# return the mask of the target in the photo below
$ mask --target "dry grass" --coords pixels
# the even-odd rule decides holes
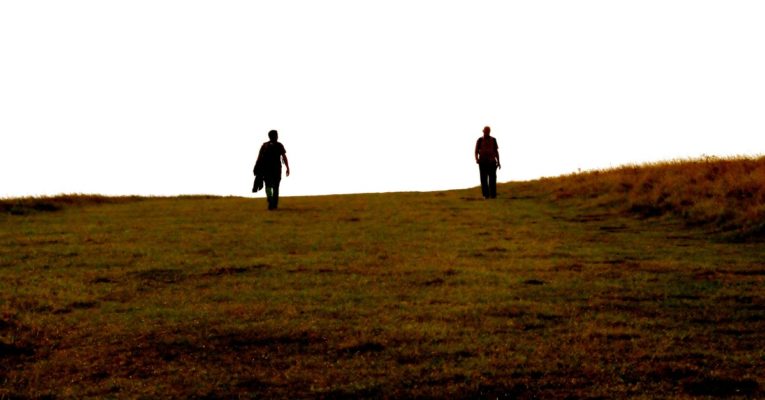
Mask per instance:
[[[0,214],[5,213],[13,215],[26,215],[31,213],[59,211],[66,207],[76,206],[80,207],[89,205],[108,204],[122,203],[140,201],[145,198],[137,196],[112,197],[90,194],[64,194],[56,196],[28,197],[18,198],[0,199]]]
[[[497,201],[482,201],[479,190],[284,198],[280,212],[268,212],[263,199],[184,197],[109,202],[97,199],[88,205],[64,205],[55,212],[0,213],[0,398],[624,398],[662,398],[757,397],[765,394],[765,271],[763,242],[734,243],[710,239],[708,226],[716,226],[716,220],[699,225],[676,223],[674,210],[659,218],[637,218],[630,212],[643,181],[665,182],[658,170],[607,172],[542,181],[500,185]],[[616,189],[631,181],[637,195],[626,188]]]
[[[617,205],[623,209],[648,217],[662,216],[668,214],[682,218],[687,224],[704,226],[728,233],[730,238],[739,239],[762,237],[765,232],[765,157],[753,158],[709,158],[693,160],[680,160],[637,166],[625,166],[603,171],[596,171],[544,180],[545,184],[549,185],[558,199],[576,197],[584,199],[594,206]]]

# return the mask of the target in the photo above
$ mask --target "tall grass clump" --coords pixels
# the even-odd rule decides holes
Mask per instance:
[[[610,205],[647,217],[670,215],[680,217],[689,225],[706,226],[741,239],[765,236],[765,157],[752,158],[740,157],[728,158],[707,157],[699,159],[678,160],[642,165],[629,165],[607,170],[589,172],[548,179],[556,199],[577,198],[597,206]]]
[[[55,196],[31,197],[0,199],[0,214],[22,215],[26,215],[39,212],[49,212],[58,211],[71,206],[79,206],[133,202],[143,199],[138,196],[125,196],[113,197],[89,194],[62,194]]]

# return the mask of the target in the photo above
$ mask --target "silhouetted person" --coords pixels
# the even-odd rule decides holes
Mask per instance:
[[[497,141],[494,137],[490,136],[490,127],[486,126],[483,130],[483,136],[477,140],[475,148],[475,159],[479,166],[482,194],[485,199],[496,198],[496,170],[501,167]]]
[[[254,170],[255,177],[262,177],[265,187],[269,210],[274,210],[278,208],[279,194],[279,189],[282,172],[282,161],[286,167],[286,176],[291,175],[285,148],[278,140],[278,132],[272,129],[268,134],[270,140],[261,146]]]

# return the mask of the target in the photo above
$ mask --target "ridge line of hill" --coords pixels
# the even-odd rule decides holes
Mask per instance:
[[[710,157],[664,161],[637,165],[625,165],[603,170],[596,170],[531,181],[503,183],[499,185],[512,191],[527,190],[537,194],[550,196],[555,201],[575,200],[580,207],[610,208],[644,217],[674,216],[692,226],[704,226],[723,233],[731,239],[742,240],[765,237],[765,156],[752,157]],[[173,196],[106,196],[94,194],[64,194],[55,196],[31,197],[0,199],[0,213],[16,215],[58,211],[68,207],[132,202],[158,198],[204,199],[221,198],[227,196],[197,195]]]

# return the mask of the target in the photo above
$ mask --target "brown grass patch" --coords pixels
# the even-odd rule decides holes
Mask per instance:
[[[672,215],[682,218],[688,225],[705,226],[724,232],[730,240],[744,240],[763,237],[765,231],[765,157],[753,158],[724,158],[708,157],[703,159],[670,161],[638,166],[624,166],[612,169],[570,175],[542,180],[550,185],[555,199],[581,199],[591,205],[617,205],[621,210],[647,218]],[[585,222],[599,219],[596,215]]]

